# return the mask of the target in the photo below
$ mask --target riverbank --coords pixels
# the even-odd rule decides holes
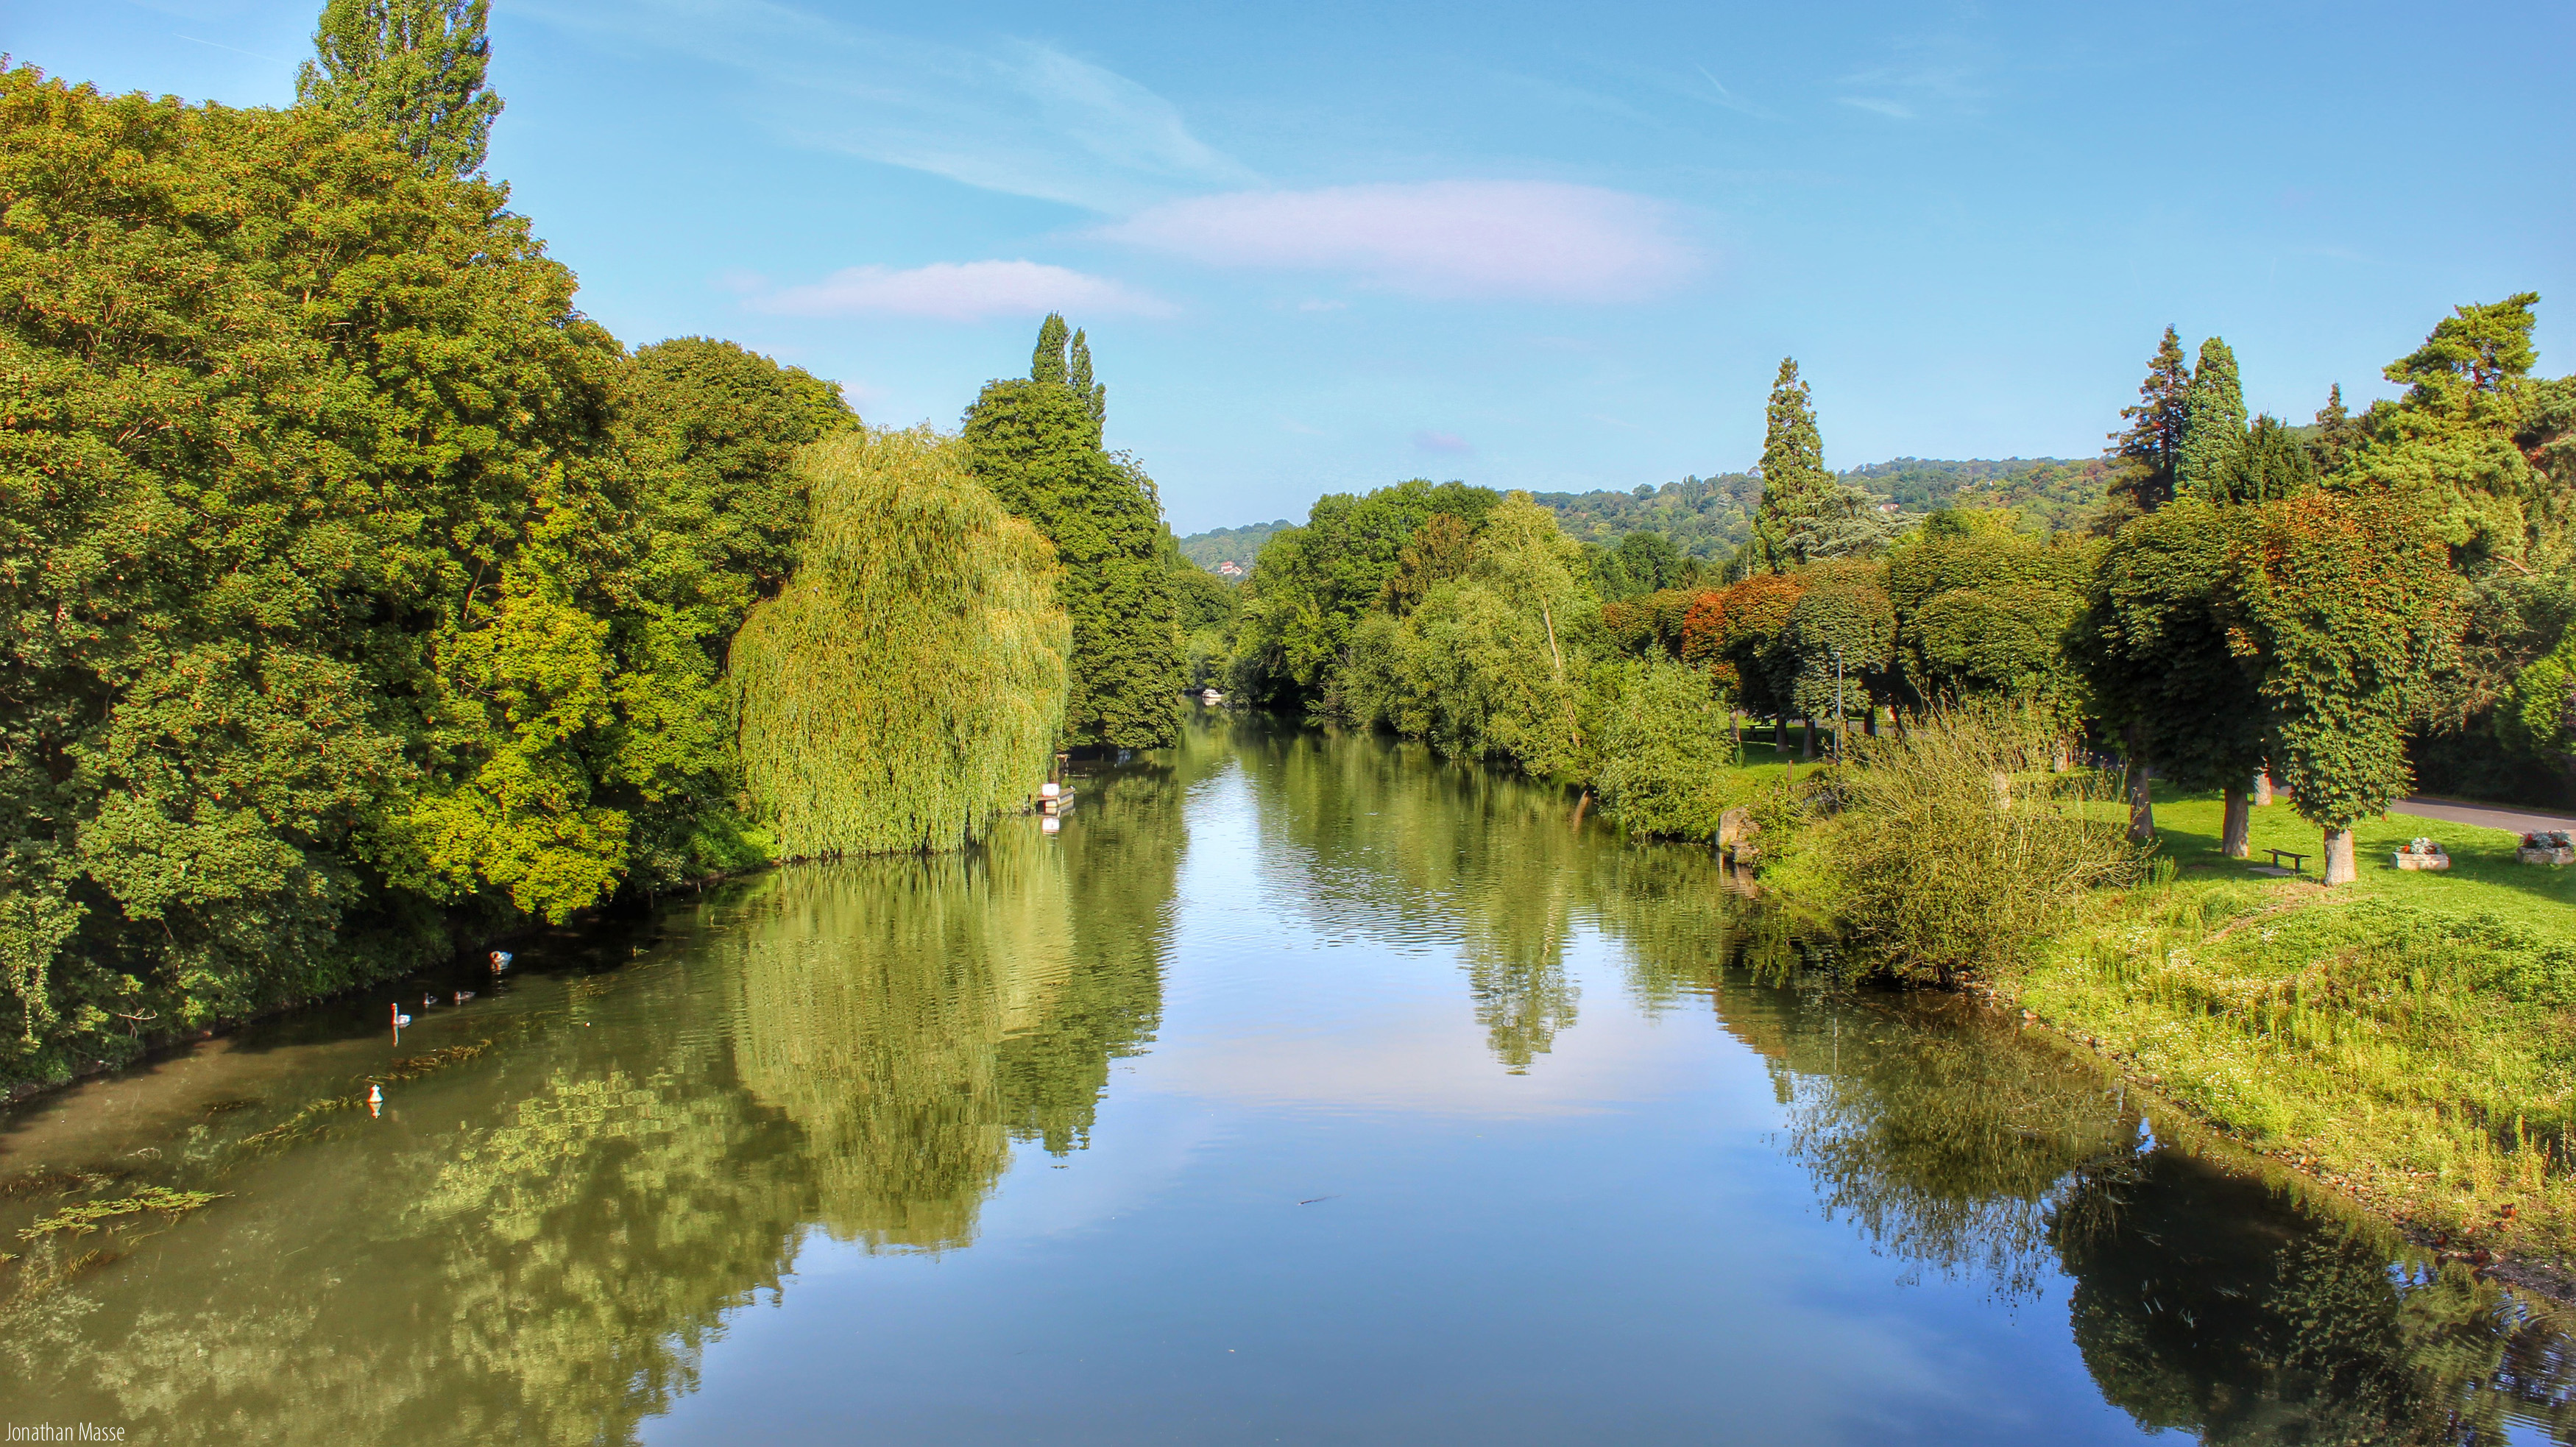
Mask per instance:
[[[2221,799],[2156,791],[2159,868],[2147,884],[2098,892],[2022,966],[1974,980],[1977,992],[2104,1059],[2134,1085],[2166,1098],[2245,1148],[2330,1186],[2384,1215],[2432,1250],[2567,1296],[2576,1292],[2576,959],[2576,869],[2520,864],[2517,834],[2460,820],[2395,813],[2356,827],[2360,882],[2328,892],[2318,881],[2317,830],[2284,803],[2254,810],[2249,861],[2220,853]],[[1763,882],[1798,915],[1829,931],[1835,901],[1818,859],[1795,838],[1767,841]],[[1752,803],[1782,791],[1790,759],[1749,742],[1727,797]],[[2446,872],[2400,871],[2391,855],[2419,835],[2437,840],[2454,860]],[[2306,873],[2284,873],[2267,864],[2272,848],[2308,854]]]
[[[2158,798],[2159,853],[2178,867],[2170,882],[2106,893],[2019,978],[1995,982],[1997,996],[2112,1057],[2123,1070],[2254,1148],[2329,1182],[2398,1220],[2430,1245],[2481,1264],[2519,1259],[2565,1281],[2576,1255],[2576,1177],[2569,1172],[2576,1074],[2576,870],[2519,864],[2514,833],[2399,813],[2357,827],[2360,882],[2329,892],[2311,875],[2278,877],[2218,852],[2221,804],[2214,796]],[[2254,811],[2253,850],[2316,848],[2315,830],[2284,805]],[[2399,871],[2391,854],[2417,835],[2439,840],[2455,862],[2447,873]]]

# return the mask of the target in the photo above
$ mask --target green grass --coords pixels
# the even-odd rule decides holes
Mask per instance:
[[[2270,878],[2218,853],[2219,799],[2158,796],[2159,851],[2178,868],[2171,883],[2103,893],[2084,922],[2055,939],[2034,968],[2001,989],[2064,1033],[2096,1044],[2154,1087],[2257,1148],[2293,1161],[2420,1226],[2453,1234],[2504,1231],[2518,1252],[2563,1260],[2576,1251],[2576,1180],[2568,1153],[2576,1132],[2576,869],[2521,865],[2514,833],[2397,814],[2356,828],[2360,881],[2329,891],[2318,882],[2320,834],[2284,804],[2254,811],[2255,861],[2275,846],[2311,854],[2305,878]],[[2398,871],[2389,855],[2418,834],[2438,840],[2455,860],[2446,874]]]

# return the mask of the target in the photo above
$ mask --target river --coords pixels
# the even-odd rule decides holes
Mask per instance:
[[[251,1028],[1,1116],[0,1421],[124,1428],[123,1442],[1169,1443],[2090,1443],[2178,1431],[2219,1443],[2576,1442],[2576,1371],[2558,1309],[2418,1261],[2371,1221],[2205,1156],[2091,1065],[1959,1001],[1833,989],[1699,849],[1629,846],[1555,792],[1438,761],[1416,748],[1197,712],[1182,747],[1085,778],[1059,833],[1016,819],[974,855],[791,868],[524,942],[506,976],[462,966]],[[153,1187],[212,1193],[205,1205],[22,1238],[66,1205]]]

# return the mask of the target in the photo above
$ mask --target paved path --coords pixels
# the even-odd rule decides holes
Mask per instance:
[[[2499,806],[2422,796],[2411,796],[2398,802],[2390,812],[2524,833],[2547,830],[2576,830],[2576,816],[2512,809]]]

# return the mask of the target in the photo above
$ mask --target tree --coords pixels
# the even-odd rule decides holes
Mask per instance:
[[[2260,416],[2216,472],[2202,485],[2207,495],[2222,502],[2245,503],[2276,501],[2312,490],[2318,482],[2312,454],[2291,429],[2268,415]]]
[[[1574,772],[1583,755],[1580,708],[1593,658],[1590,621],[1599,609],[1582,571],[1580,546],[1564,535],[1550,512],[1516,492],[1495,507],[1480,530],[1467,574],[1434,589],[1405,620],[1375,613],[1352,635],[1350,664],[1336,684],[1339,710],[1358,723],[1387,725],[1461,757],[1491,757],[1536,776]]]
[[[607,798],[632,818],[625,883],[652,890],[759,863],[766,857],[735,804],[741,790],[733,712],[724,682],[731,641],[755,604],[778,593],[794,569],[810,517],[805,473],[790,464],[802,445],[857,425],[834,385],[726,342],[681,337],[637,352],[621,388],[618,433],[637,483],[632,605],[617,609],[608,645],[624,676],[617,689],[623,718],[603,767]]]
[[[1883,570],[1872,565],[1845,562],[1821,564],[1809,571],[1807,586],[1792,609],[1780,643],[1792,670],[1787,693],[1799,713],[1808,718],[1831,716],[1839,739],[1846,718],[1855,710],[1871,717],[1883,696],[1885,674],[1892,657],[1895,633],[1894,608],[1885,590]]]
[[[1425,584],[1459,566],[1456,533],[1424,534],[1424,526],[1443,513],[1469,534],[1479,527],[1501,498],[1489,489],[1414,479],[1361,496],[1329,494],[1313,503],[1307,523],[1275,533],[1261,551],[1252,574],[1243,584],[1242,615],[1235,679],[1237,691],[1264,707],[1303,711],[1323,705],[1355,631],[1370,613],[1415,595],[1410,581],[1389,591],[1389,580],[1406,571],[1405,551],[1415,548],[1417,579]]]
[[[1073,334],[1069,349],[1067,380],[1076,395],[1084,400],[1093,423],[1095,445],[1099,444],[1105,424],[1105,385],[1094,381],[1092,360],[1084,332],[1077,330]]]
[[[488,0],[327,0],[313,38],[317,57],[302,64],[297,75],[297,104],[326,114],[343,128],[385,131],[430,174],[461,177],[482,169],[491,125],[504,106],[501,99],[486,89]]]
[[[1181,642],[1163,549],[1166,530],[1154,484],[1132,460],[1102,452],[1091,401],[1065,381],[1063,321],[1051,315],[1042,329],[1031,378],[989,382],[966,415],[963,433],[973,474],[1012,514],[1029,522],[1053,543],[1062,569],[1061,596],[1073,625],[1072,677],[1065,717],[1066,742],[1082,748],[1137,749],[1167,747],[1177,736],[1181,685]]]
[[[2359,428],[2344,402],[2339,383],[2331,385],[2327,402],[2314,416],[2311,447],[2314,470],[2321,475],[2331,475],[2341,470],[2347,457],[2359,441]]]
[[[0,490],[0,737],[0,985],[17,1017],[0,1037],[0,1075],[36,1078],[140,1048],[121,1016],[175,1030],[327,993],[443,948],[449,907],[468,923],[595,904],[624,874],[630,815],[614,794],[625,670],[608,624],[633,596],[634,480],[609,426],[623,363],[616,342],[573,308],[574,283],[486,182],[423,171],[388,138],[347,134],[315,110],[248,111],[70,89],[22,67],[0,74],[0,192],[16,199],[0,260],[0,372],[14,378],[0,474],[44,483]]]
[[[1820,436],[1807,384],[1800,379],[1795,359],[1784,358],[1769,399],[1765,444],[1759,468],[1764,485],[1744,554],[1744,572],[1781,573],[1807,562],[1809,554],[1794,535],[1810,520],[1834,510],[1840,489],[1823,464]]]
[[[2341,477],[2349,481],[2366,478],[2424,494],[2435,503],[2429,522],[2452,550],[2454,565],[2473,578],[2564,558],[2570,518],[2541,466],[2569,421],[2546,404],[2555,387],[2527,377],[2537,357],[2530,342],[2536,294],[2522,293],[2497,303],[2464,305],[2435,326],[2422,348],[2388,365],[2383,375],[2410,388],[2402,401],[2374,403],[2361,421],[2362,443],[2347,454]]]
[[[2154,511],[2173,498],[2187,415],[2186,399],[2191,377],[2176,330],[2168,325],[2139,390],[2140,402],[2121,411],[2129,426],[2111,436],[2116,471],[2110,493],[2125,500],[2133,511]]]
[[[980,837],[998,810],[1026,799],[1046,776],[1064,715],[1071,628],[1056,595],[1054,563],[1044,539],[969,479],[965,446],[921,430],[846,433],[812,446],[798,464],[814,497],[814,521],[803,559],[785,592],[756,610],[734,643],[733,675],[746,785],[786,857],[946,850]]]
[[[2257,688],[2251,665],[2231,646],[2227,597],[2235,556],[2229,537],[2244,514],[2189,493],[2159,511],[2126,522],[2103,554],[2085,617],[2076,630],[2078,662],[2090,684],[2098,716],[2127,745],[2133,837],[2143,840],[2153,833],[2152,804],[2146,789],[2150,765],[2180,788],[2223,790],[2222,852],[2233,858],[2249,852],[2251,780],[2265,765],[2268,740],[2266,698]]]
[[[2174,470],[2175,491],[2215,492],[2235,470],[2245,439],[2246,415],[2236,361],[2223,339],[2213,336],[2204,341],[2184,399],[2184,424]]]
[[[2351,825],[2365,815],[2384,811],[2411,781],[2402,738],[2430,679],[2452,659],[2457,638],[2458,586],[2421,496],[2366,483],[2352,492],[2318,492],[2254,508],[2230,540],[2226,612],[2231,648],[2253,663],[2272,738],[2271,756],[2294,792],[2299,813],[2324,830],[2325,882],[2332,886],[2357,879]]]

